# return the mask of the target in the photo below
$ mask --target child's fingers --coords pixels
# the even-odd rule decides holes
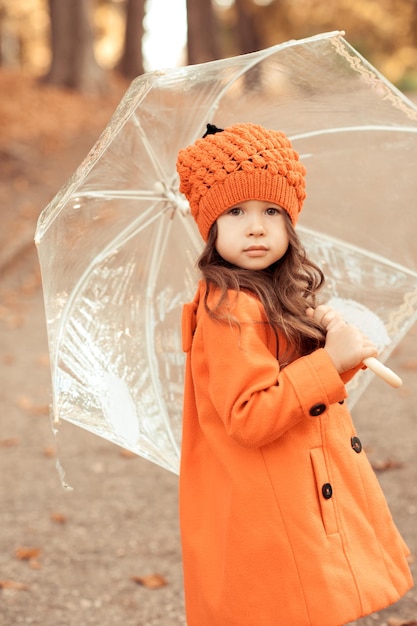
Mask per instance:
[[[325,348],[331,357],[335,365],[338,372],[342,373],[362,363],[365,358],[373,357],[377,356],[377,347],[360,330],[339,320],[334,320],[330,325],[326,334]]]
[[[322,318],[321,323],[327,331],[331,328],[335,327],[335,326],[339,327],[343,327],[347,325],[347,324],[341,315],[337,312],[331,309],[326,312]]]
[[[345,323],[343,319],[340,314],[330,307],[326,305],[320,305],[314,309],[308,308],[306,312],[309,317],[313,319],[319,324],[326,330],[335,325],[336,323],[341,324]]]
[[[316,309],[311,308],[311,307],[306,310],[307,315],[313,319],[318,323],[320,324],[322,323],[322,319],[330,309],[331,308],[325,305],[320,305],[315,308]]]

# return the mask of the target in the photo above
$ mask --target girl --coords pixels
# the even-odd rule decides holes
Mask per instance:
[[[181,186],[206,246],[198,262],[203,276],[193,302],[183,308],[183,344],[187,355],[180,483],[180,513],[187,620],[189,626],[339,626],[395,602],[413,585],[406,559],[408,551],[394,524],[383,495],[355,431],[346,403],[345,383],[359,370],[364,359],[377,354],[373,344],[326,305],[316,306],[315,297],[324,280],[321,270],[307,258],[294,229],[305,195],[305,170],[285,134],[251,124],[238,124],[222,130],[209,125],[206,135],[179,153],[177,164]]]

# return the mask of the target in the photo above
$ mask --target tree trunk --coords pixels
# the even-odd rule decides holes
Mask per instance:
[[[52,62],[49,71],[44,80],[48,83],[88,93],[95,93],[104,91],[106,87],[105,73],[97,64],[94,54],[94,39],[90,14],[90,0],[49,0],[51,27]]]
[[[259,36],[258,32],[256,15],[252,3],[247,0],[235,0],[235,4],[237,15],[237,30],[236,37],[239,48],[239,54],[244,54],[256,51],[262,48],[262,42]]]
[[[142,47],[142,42],[144,31],[143,23],[145,12],[145,0],[127,0],[126,13],[126,19],[124,45],[123,53],[117,68],[120,73],[127,79],[132,79],[139,75],[144,73]]]
[[[218,42],[218,30],[217,23],[211,0],[187,0],[187,24],[188,28],[187,47],[188,63],[193,64],[202,63],[220,58],[220,50]]]

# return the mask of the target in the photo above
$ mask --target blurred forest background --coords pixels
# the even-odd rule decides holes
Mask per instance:
[[[0,0],[0,69],[37,77],[50,84],[89,93],[104,93],[108,87],[110,74],[115,72],[128,80],[152,68],[143,52],[143,42],[153,36],[152,23],[146,18],[151,9],[162,23],[170,20],[164,37],[155,43],[162,48],[170,46],[169,32],[174,35],[180,27],[167,13],[166,6],[175,7],[178,20],[184,15],[184,29],[187,34],[183,52],[172,64],[192,64],[253,51],[292,39],[297,39],[332,30],[346,30],[346,39],[402,91],[417,90],[417,0],[335,0],[331,2],[320,0],[167,0],[57,0]]]

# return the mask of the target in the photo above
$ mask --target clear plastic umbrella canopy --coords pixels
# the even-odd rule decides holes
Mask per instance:
[[[104,133],[67,184],[40,215],[35,237],[41,265],[51,362],[54,419],[71,421],[174,472],[179,472],[184,356],[182,352],[180,321],[182,304],[193,297],[197,276],[194,264],[203,246],[183,196],[179,192],[175,164],[178,150],[201,137],[208,122],[221,127],[240,122],[251,122],[287,132],[307,168],[307,196],[298,231],[310,254],[324,270],[328,280],[323,295],[374,339],[384,361],[417,318],[417,221],[415,169],[417,161],[417,109],[346,42],[341,33],[331,33],[279,45],[252,54],[140,76],[131,84]],[[349,388],[351,407],[357,400],[373,374],[362,372]]]

